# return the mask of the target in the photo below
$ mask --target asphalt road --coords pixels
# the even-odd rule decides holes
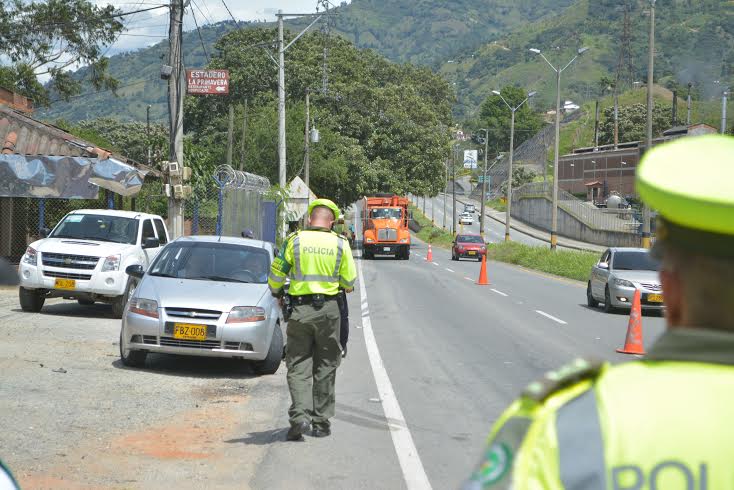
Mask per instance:
[[[437,226],[443,226],[444,222],[444,202],[445,200],[446,216],[445,222],[447,229],[450,229],[452,214],[452,199],[451,195],[440,195],[436,197],[426,199],[426,216],[430,217],[434,216],[434,221]],[[493,243],[504,241],[505,231],[505,225],[487,216],[485,218],[485,241]],[[528,245],[548,247],[548,243],[513,229],[510,229],[511,240]],[[479,233],[479,214],[478,209],[474,214],[474,225],[463,225],[463,232]],[[464,205],[457,201],[456,208],[457,220],[463,211]],[[418,207],[423,211],[423,197],[418,197]],[[461,231],[461,226],[457,224],[457,230]],[[430,208],[433,203],[434,209]]]
[[[296,443],[284,442],[289,401],[284,368],[273,376],[259,377],[231,362],[155,355],[145,369],[122,369],[116,355],[120,321],[110,318],[106,304],[87,309],[73,303],[51,302],[41,315],[20,313],[12,293],[0,302],[0,366],[3,372],[0,407],[10,430],[0,431],[0,456],[18,473],[25,488],[160,488],[353,489],[456,488],[476,462],[492,422],[530,381],[576,357],[590,356],[620,363],[635,358],[614,352],[624,341],[628,316],[586,308],[584,285],[490,261],[488,286],[477,286],[478,262],[451,262],[448,250],[434,249],[432,262],[425,261],[425,246],[418,241],[408,262],[385,259],[358,261],[362,279],[350,297],[351,323],[349,354],[338,371],[336,412],[332,437]],[[643,317],[644,341],[647,346],[663,331],[662,317]]]

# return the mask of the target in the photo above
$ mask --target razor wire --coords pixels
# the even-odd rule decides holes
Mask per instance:
[[[213,173],[212,177],[218,186],[217,217],[215,234],[237,235],[246,228],[252,228],[257,237],[262,231],[262,207],[263,194],[270,189],[270,181],[265,177],[247,172],[236,170],[229,165],[220,165]]]

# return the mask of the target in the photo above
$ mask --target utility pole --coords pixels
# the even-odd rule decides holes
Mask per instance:
[[[226,164],[230,166],[232,165],[233,157],[233,151],[234,129],[234,108],[231,103],[229,106],[228,135],[227,140],[227,147]]]
[[[310,171],[310,92],[308,88],[306,90],[305,115],[305,144],[304,167],[304,181],[307,187],[309,187]]]
[[[244,168],[246,145],[247,124],[248,110],[248,101],[249,100],[245,99],[243,119],[243,123],[241,145],[241,150],[239,170],[244,172]]]
[[[599,144],[599,109],[600,111],[599,102],[598,98],[595,102],[595,111],[594,134],[594,147],[597,151]]]
[[[146,109],[146,122],[147,156],[147,164],[149,167],[151,166],[152,156],[151,138],[150,133],[150,113],[151,105],[149,104]]]
[[[169,50],[169,66],[173,69],[168,79],[169,111],[169,143],[170,161],[176,161],[181,170],[184,164],[183,143],[183,132],[184,76],[182,53],[182,32],[184,0],[171,0],[170,9]],[[175,196],[174,187],[176,182],[169,173],[168,178],[170,193],[168,200],[168,210],[169,230],[173,238],[177,238],[183,235],[183,206],[181,198]]]
[[[277,14],[278,24],[278,122],[278,145],[279,167],[279,185],[283,190],[286,186],[286,126],[285,103],[285,62],[284,57],[285,53],[284,38],[283,11],[279,9]]]
[[[615,86],[614,103],[614,149],[618,149],[619,135],[619,130],[618,117],[619,113],[618,108],[619,108],[618,101],[618,94]]]
[[[691,91],[692,83],[689,82],[687,86],[688,86],[687,101],[687,111],[686,126],[690,126],[691,122]]]
[[[446,193],[444,192],[442,196],[443,200],[443,228],[445,231],[446,227],[447,203]],[[448,184],[448,161],[447,159],[445,167],[446,172],[446,176],[445,183],[446,181],[445,190],[447,190]]]
[[[649,42],[648,64],[647,85],[647,115],[646,147],[646,151],[652,150],[653,136],[653,92],[654,70],[655,14],[655,0],[650,0],[650,19]],[[650,211],[647,205],[643,205],[642,214],[643,218],[642,235],[642,244],[643,248],[650,248]]]

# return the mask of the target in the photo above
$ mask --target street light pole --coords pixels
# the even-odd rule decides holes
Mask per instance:
[[[452,164],[452,220],[451,231],[453,236],[456,232],[456,183],[455,176],[456,166],[456,162],[458,158],[458,154],[459,146],[455,144],[454,149],[454,158]]]
[[[653,129],[652,125],[653,119],[653,92],[654,70],[655,14],[655,0],[650,0],[650,22],[648,63],[647,90],[646,151],[650,151],[652,147],[653,135]],[[642,215],[643,215],[642,238],[642,244],[643,248],[650,248],[650,212],[648,206],[643,203]]]
[[[560,129],[560,89],[561,73],[567,68],[582,54],[589,49],[584,47],[578,50],[576,55],[562,68],[556,68],[542,53],[539,49],[531,48],[530,51],[541,56],[556,74],[556,103],[555,126],[553,185],[552,205],[551,234],[550,238],[552,251],[557,249],[557,226],[558,204],[558,171],[559,151]]]
[[[486,182],[488,150],[488,142],[489,136],[488,129],[484,128],[479,130],[485,132],[484,164],[482,179],[481,201],[480,206],[480,234],[483,238],[484,234],[485,212],[485,202],[486,198],[485,194],[486,188]]]
[[[511,211],[512,188],[513,168],[514,144],[514,136],[515,114],[525,103],[527,101],[537,93],[535,92],[530,92],[526,98],[519,104],[515,107],[512,106],[505,100],[500,91],[493,90],[492,93],[500,97],[505,104],[511,111],[511,131],[510,138],[509,161],[506,210],[505,229],[505,241],[510,241]]]
[[[720,130],[721,134],[726,134],[726,130],[727,108],[727,97],[729,93],[728,89],[723,92],[722,97],[721,121],[721,128]]]
[[[442,192],[443,204],[443,228],[445,231],[446,227],[446,222],[447,208],[446,210],[447,205],[446,192],[444,192],[443,194]],[[445,167],[446,173],[446,181],[445,190],[447,190],[448,186],[448,161],[447,159]]]

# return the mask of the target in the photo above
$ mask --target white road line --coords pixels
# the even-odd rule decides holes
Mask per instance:
[[[367,299],[366,285],[364,280],[362,262],[358,261],[358,273],[362,312],[362,324],[368,356],[377,387],[384,414],[390,429],[390,433],[407,488],[411,490],[431,490],[431,486],[410,432],[395,394],[387,372],[381,357],[371,324]]]
[[[438,266],[440,265],[436,262],[432,262],[433,265]]]
[[[453,272],[451,273],[455,272],[455,271],[449,268],[445,268],[445,270],[449,271],[447,272]]]
[[[506,297],[509,295],[496,289],[492,289],[490,290],[502,296]]]
[[[564,325],[568,323],[551,315],[540,310],[535,310],[536,312],[537,313],[558,323]]]
[[[473,281],[473,279],[469,277],[466,276],[463,278],[469,281]]]

